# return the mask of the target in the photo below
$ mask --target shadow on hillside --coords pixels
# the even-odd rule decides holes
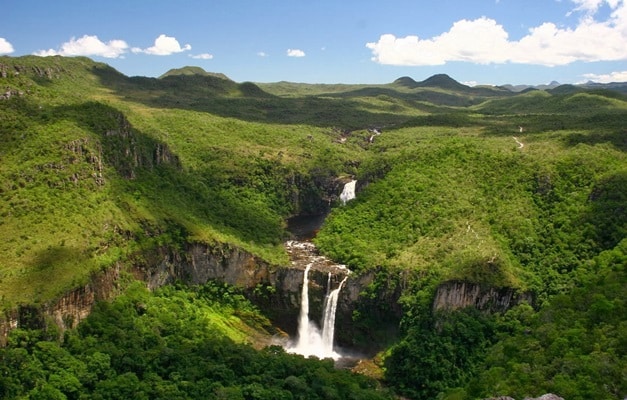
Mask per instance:
[[[389,88],[373,87],[369,87],[340,93],[332,93],[324,96],[343,99],[348,99],[362,97],[379,97],[386,96],[391,98],[405,101],[429,103],[432,107],[426,106],[426,108],[434,108],[434,106],[461,107],[467,107],[478,104],[486,100],[486,97],[478,97],[465,94],[461,94],[448,93],[440,91],[424,89],[420,91],[412,92],[402,92]]]
[[[240,194],[243,189],[221,184],[220,171],[205,170],[200,173],[189,173],[182,169],[177,155],[171,152],[166,143],[159,141],[132,127],[121,111],[111,106],[96,102],[89,102],[78,105],[60,106],[45,111],[45,117],[34,121],[46,125],[63,120],[72,121],[95,136],[65,144],[65,149],[74,153],[71,159],[84,164],[91,164],[95,170],[100,159],[104,165],[105,178],[104,183],[112,192],[110,198],[118,203],[118,207],[123,210],[140,210],[152,214],[153,222],[143,227],[143,234],[149,236],[168,235],[180,240],[187,235],[185,226],[209,226],[238,238],[243,242],[276,245],[283,232],[281,218],[267,210],[259,209],[256,201]],[[145,223],[146,216],[130,215],[134,220],[141,224]],[[50,257],[63,257],[66,252],[61,250],[50,253]],[[46,258],[41,258],[38,263],[45,266]],[[118,178],[111,175],[112,169],[117,172]],[[32,109],[25,109],[29,113],[37,113]],[[83,179],[92,179],[90,173]]]
[[[283,98],[267,93],[251,82],[239,83],[210,76],[171,76],[159,79],[153,78],[129,78],[112,69],[106,68],[93,68],[93,72],[100,80],[103,85],[111,89],[121,98],[154,107],[175,108],[204,112],[224,117],[230,117],[253,122],[288,124],[305,124],[324,127],[338,127],[346,129],[357,129],[370,127],[397,125],[410,117],[390,109],[386,111],[373,105],[348,99],[362,95],[358,93],[342,96],[306,96],[295,98]],[[399,100],[406,100],[406,95],[392,90],[381,93]],[[364,92],[363,96],[373,96]]]
[[[623,239],[627,236],[627,172],[620,171],[603,178],[598,181],[593,188],[589,196],[588,207],[588,213],[584,216],[583,221],[594,226],[595,234],[597,241],[603,249],[612,249]]]

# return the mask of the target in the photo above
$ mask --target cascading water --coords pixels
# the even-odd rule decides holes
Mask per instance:
[[[342,192],[340,195],[340,199],[342,203],[344,205],[349,201],[355,198],[356,197],[355,192],[356,185],[357,181],[355,180],[351,180],[351,181],[345,184]]]
[[[340,283],[338,287],[329,293],[327,297],[326,304],[323,316],[322,344],[324,353],[333,353],[333,346],[335,327],[335,318],[340,290],[348,277],[347,275]]]
[[[305,268],[301,293],[301,304],[298,323],[298,338],[296,342],[286,348],[288,352],[300,354],[307,357],[312,355],[321,358],[332,358],[336,360],[342,356],[333,349],[335,325],[335,318],[340,291],[349,276],[343,279],[337,288],[330,290],[331,284],[331,272],[327,282],[327,294],[324,303],[324,313],[322,317],[322,331],[309,317],[309,273],[312,266],[317,263],[324,266],[333,268],[351,273],[343,265],[333,264],[327,258],[315,255],[315,247],[312,243],[291,241],[288,245],[288,249],[298,248],[302,252],[308,253],[309,261]]]

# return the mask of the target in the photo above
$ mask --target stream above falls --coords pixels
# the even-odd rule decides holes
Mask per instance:
[[[303,270],[303,280],[301,285],[300,306],[297,324],[297,334],[282,346],[289,352],[321,358],[332,358],[337,361],[343,357],[340,351],[336,349],[334,340],[336,312],[341,291],[348,279],[351,272],[345,265],[339,264],[321,255],[312,241],[328,214],[312,215],[291,217],[287,222],[287,228],[291,235],[292,239],[286,242],[285,246],[290,258],[292,268]],[[355,192],[356,180],[351,180],[345,184],[339,199],[342,205],[355,198]],[[310,272],[315,272],[319,279],[310,279]],[[321,279],[320,274],[326,275],[326,279]]]

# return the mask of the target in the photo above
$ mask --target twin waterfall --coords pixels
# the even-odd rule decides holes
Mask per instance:
[[[339,359],[342,355],[334,350],[335,317],[340,292],[350,272],[345,266],[333,263],[325,257],[317,255],[315,247],[311,242],[288,241],[287,247],[293,258],[298,257],[301,261],[305,259],[308,261],[304,271],[303,282],[301,293],[301,304],[298,322],[298,337],[296,341],[287,346],[286,351],[307,356],[315,356],[319,358],[328,358]],[[313,265],[318,269],[328,269],[327,290],[323,306],[323,312],[320,327],[316,322],[310,319],[309,294],[309,273]],[[333,271],[346,275],[336,288],[331,288]]]
[[[335,319],[338,301],[340,292],[346,281],[350,272],[344,265],[336,264],[325,257],[318,255],[315,245],[309,241],[299,241],[293,240],[285,243],[293,265],[305,265],[301,295],[301,303],[298,324],[298,339],[285,347],[288,352],[300,354],[306,357],[313,356],[320,358],[332,358],[336,360],[342,357],[334,348]],[[309,274],[312,267],[317,271],[324,271],[328,273],[326,292],[323,305],[323,311],[320,326],[310,319],[309,284]],[[353,180],[345,184],[340,199],[343,205],[355,198],[355,191],[356,181]],[[332,279],[333,275],[344,276],[337,287],[332,289]]]

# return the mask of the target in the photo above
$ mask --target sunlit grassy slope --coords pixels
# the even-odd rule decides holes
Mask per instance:
[[[91,272],[158,246],[178,246],[187,241],[235,244],[275,264],[288,263],[281,244],[285,238],[284,219],[296,213],[312,211],[303,206],[305,198],[319,196],[321,179],[352,175],[368,184],[348,206],[336,209],[318,237],[322,250],[358,270],[379,266],[438,272],[441,279],[466,279],[481,282],[522,287],[563,284],[560,274],[574,268],[568,257],[580,257],[611,246],[625,231],[624,217],[613,204],[623,200],[624,169],[626,98],[611,92],[529,93],[514,95],[501,89],[467,88],[442,75],[421,83],[406,79],[379,86],[235,83],[221,74],[209,74],[187,67],[159,78],[127,77],[107,66],[84,58],[0,57],[1,85],[12,91],[9,99],[0,100],[0,244],[0,292],[5,306],[45,301],[86,280]],[[372,127],[384,132],[368,144]],[[520,149],[512,136],[517,136],[525,145]]]

